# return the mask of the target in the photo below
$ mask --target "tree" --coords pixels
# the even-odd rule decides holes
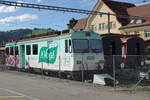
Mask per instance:
[[[69,24],[67,24],[68,28],[69,29],[73,29],[73,28],[76,24],[76,23],[79,21],[73,18],[70,20],[69,19]]]

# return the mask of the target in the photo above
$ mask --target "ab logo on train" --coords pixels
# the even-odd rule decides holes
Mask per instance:
[[[49,45],[49,47],[42,47],[40,50],[39,59],[39,63],[42,62],[49,63],[50,64],[54,64],[56,60],[57,55],[57,51],[58,45],[56,44],[53,44]]]

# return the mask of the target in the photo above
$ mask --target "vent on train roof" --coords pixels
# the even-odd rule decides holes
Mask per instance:
[[[86,32],[85,36],[86,35],[88,37],[92,36],[91,35],[90,32]]]

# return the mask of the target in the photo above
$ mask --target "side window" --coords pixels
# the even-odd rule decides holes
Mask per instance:
[[[13,47],[10,47],[10,55],[14,55],[14,51]]]
[[[15,47],[15,55],[18,55],[19,54],[18,47]]]
[[[70,39],[69,42],[69,52],[72,53],[72,44]]]
[[[65,53],[68,53],[68,40],[65,40]]]
[[[32,46],[33,50],[33,55],[38,55],[38,45],[37,44],[33,44]]]
[[[7,46],[6,51],[6,55],[9,55],[9,48]]]
[[[26,55],[31,55],[31,46],[30,45],[26,45]]]

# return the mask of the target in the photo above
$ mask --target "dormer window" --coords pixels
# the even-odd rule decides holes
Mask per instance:
[[[141,24],[142,23],[142,19],[138,19],[137,21],[136,19],[136,24]]]
[[[130,22],[130,24],[133,24],[135,21],[133,18]]]
[[[126,35],[130,35],[130,32],[126,32]]]

